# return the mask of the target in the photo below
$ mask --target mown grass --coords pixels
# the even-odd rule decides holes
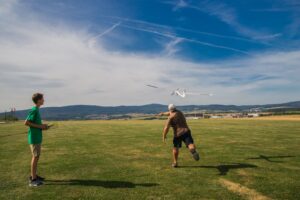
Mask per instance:
[[[55,122],[56,127],[44,133],[44,140],[41,159],[39,165],[39,174],[48,178],[44,186],[37,188],[29,188],[27,179],[29,175],[30,150],[27,144],[26,129],[22,123],[0,124],[0,199],[130,199],[243,199],[248,197],[228,190],[219,182],[221,178],[240,184],[270,198],[277,199],[299,199],[300,179],[300,121],[244,120],[199,120],[189,121],[195,141],[202,157],[201,161],[197,162],[193,161],[187,150],[183,147],[180,153],[180,168],[174,169],[170,168],[171,160],[172,134],[169,134],[167,145],[161,142],[161,133],[164,121],[156,121],[73,121]]]

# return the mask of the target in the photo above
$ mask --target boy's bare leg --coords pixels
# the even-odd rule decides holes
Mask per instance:
[[[39,158],[38,156],[32,156],[31,165],[31,174],[32,180],[33,180],[37,178],[37,166]]]
[[[173,150],[173,164],[177,165],[178,157],[179,153],[179,149],[174,147]]]

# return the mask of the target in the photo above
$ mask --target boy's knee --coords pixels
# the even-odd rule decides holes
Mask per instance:
[[[191,149],[196,149],[195,145],[193,144],[189,144],[188,147],[191,151]]]

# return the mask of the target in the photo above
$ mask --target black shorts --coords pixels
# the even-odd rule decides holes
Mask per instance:
[[[182,141],[184,142],[187,147],[189,146],[187,145],[194,144],[193,137],[192,139],[191,131],[189,131],[187,132],[182,135],[178,137],[174,137],[173,139],[173,143],[175,148],[181,148],[182,146]]]

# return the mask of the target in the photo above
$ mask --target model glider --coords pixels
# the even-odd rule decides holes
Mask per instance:
[[[171,95],[174,96],[178,96],[182,98],[186,98],[188,96],[192,95],[207,96],[212,96],[215,94],[211,93],[189,92],[185,89],[176,88],[178,89],[171,91]],[[145,86],[150,87],[156,89],[162,89],[166,90],[163,88],[161,88],[157,86],[148,84],[148,85]]]

